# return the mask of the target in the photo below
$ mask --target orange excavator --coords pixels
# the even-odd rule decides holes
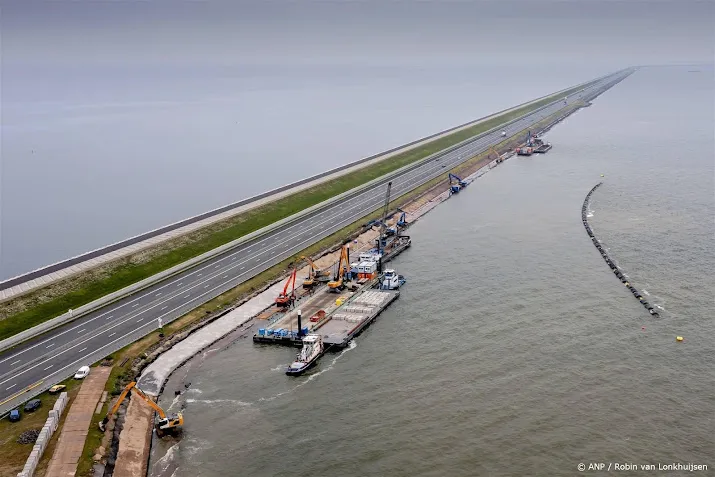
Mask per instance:
[[[141,390],[136,386],[136,382],[132,381],[124,388],[117,401],[103,420],[98,423],[100,431],[104,432],[110,417],[116,413],[119,407],[128,394],[132,391],[158,413],[158,417],[155,422],[155,427],[158,437],[162,437],[167,433],[171,433],[179,430],[184,423],[182,414],[178,413],[174,415],[167,416],[163,409]]]
[[[337,275],[335,276],[333,281],[328,282],[329,291],[337,292],[345,288],[344,278],[347,273],[348,269],[348,261],[347,246],[342,246],[341,253],[338,265]]]
[[[330,271],[320,271],[312,260],[308,257],[302,255],[301,259],[304,259],[309,262],[310,267],[309,269],[308,276],[303,282],[302,286],[307,289],[311,288],[320,282],[325,282],[330,280]]]
[[[492,145],[489,150],[490,154],[492,153],[495,155],[496,163],[499,163],[503,162],[503,158],[501,156]]]
[[[276,299],[275,302],[276,306],[284,308],[290,307],[294,302],[296,298],[295,291],[295,286],[297,270],[295,268],[286,282],[283,290]],[[292,282],[292,289],[289,295],[288,293],[288,289]]]

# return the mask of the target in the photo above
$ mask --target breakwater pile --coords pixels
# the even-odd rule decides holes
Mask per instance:
[[[590,190],[586,197],[582,206],[582,221],[587,232],[595,246],[615,275],[632,293],[635,298],[645,307],[652,316],[656,317],[660,316],[654,308],[633,285],[628,282],[627,278],[619,268],[612,260],[605,249],[601,244],[594,234],[588,222],[588,207],[590,199],[595,190],[604,183],[600,182]]]

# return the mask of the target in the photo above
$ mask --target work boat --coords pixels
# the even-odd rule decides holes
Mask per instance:
[[[401,275],[397,274],[394,269],[386,269],[384,273],[381,285],[381,289],[393,290],[398,289],[406,282],[405,278]]]
[[[315,334],[310,334],[305,336],[302,340],[303,345],[294,362],[290,364],[286,371],[286,375],[293,376],[297,376],[303,373],[316,363],[323,353],[324,347],[321,335]]]

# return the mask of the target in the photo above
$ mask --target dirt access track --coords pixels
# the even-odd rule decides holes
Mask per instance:
[[[76,472],[79,459],[81,458],[92,417],[103,392],[112,367],[92,367],[92,371],[82,384],[78,394],[72,403],[65,421],[54,452],[47,469],[45,477],[74,477]]]

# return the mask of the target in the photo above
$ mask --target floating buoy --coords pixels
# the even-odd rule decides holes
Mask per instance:
[[[646,329],[645,325],[644,327],[643,325],[642,330],[645,331]]]
[[[685,339],[681,336],[677,336],[676,339],[677,342],[681,342]]]
[[[604,177],[604,174],[599,175],[602,177]]]

